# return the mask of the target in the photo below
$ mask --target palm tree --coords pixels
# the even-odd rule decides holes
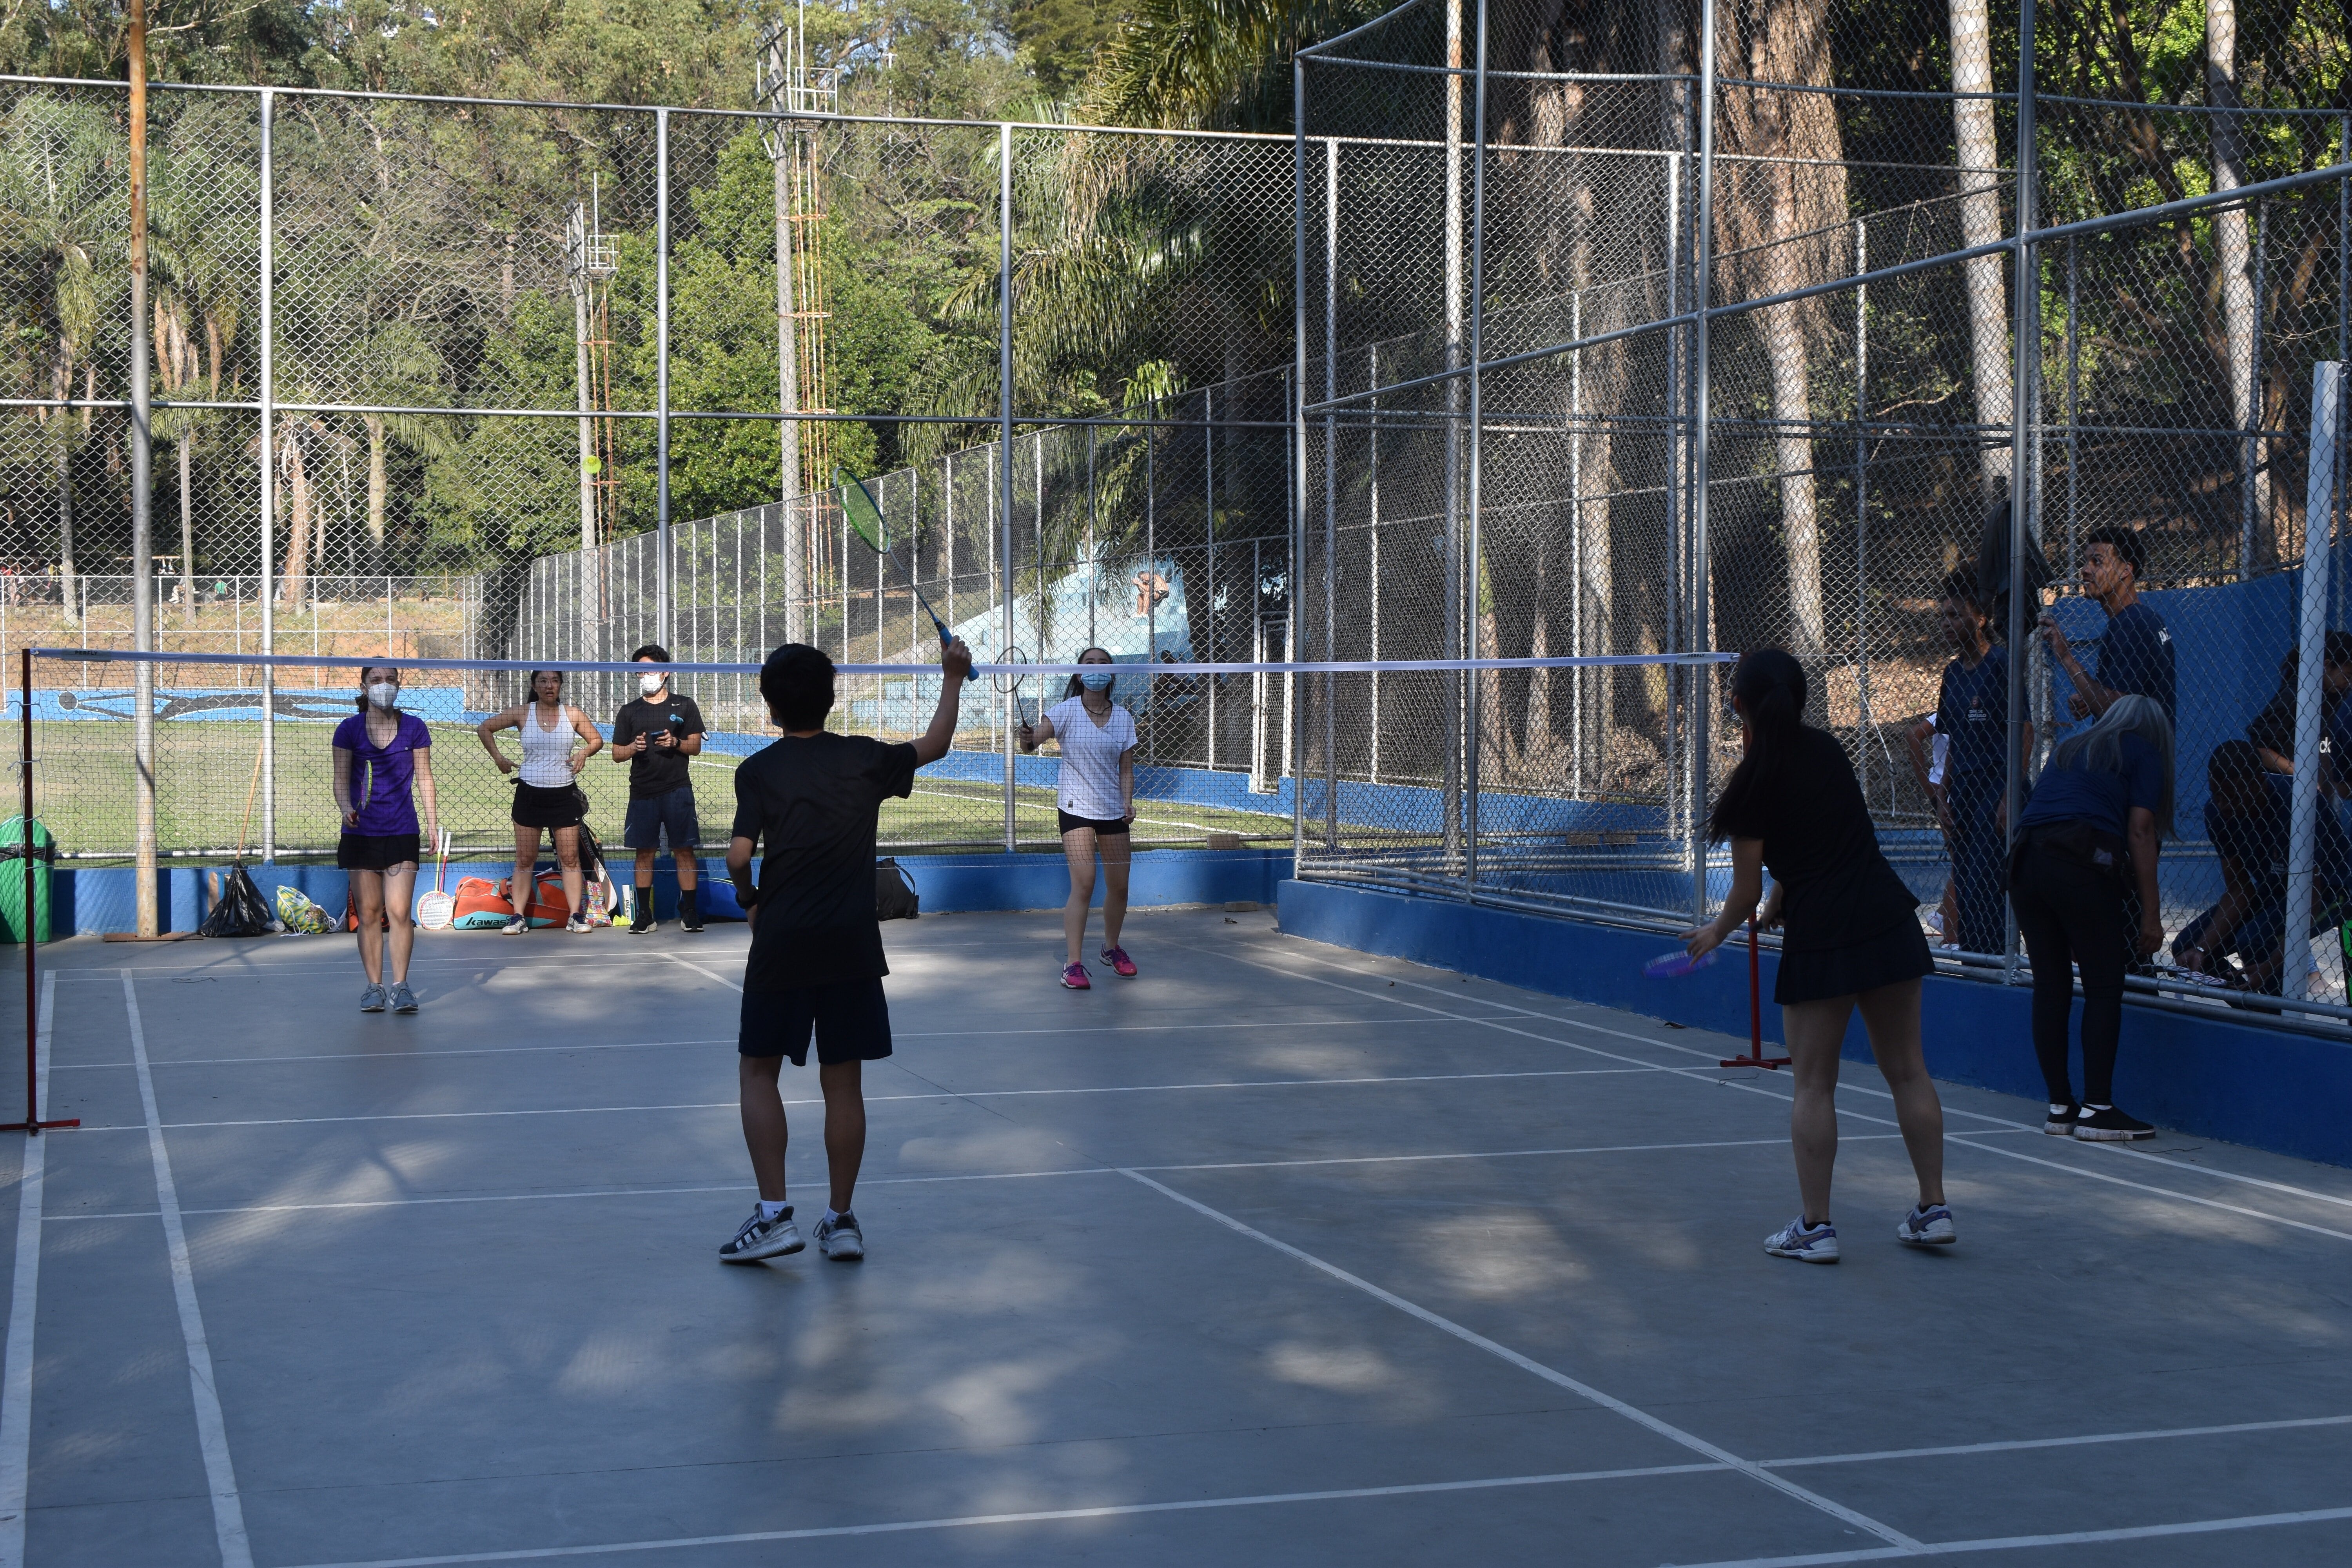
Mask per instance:
[[[120,288],[120,269],[110,266],[121,252],[123,207],[120,139],[97,107],[37,94],[21,100],[0,125],[0,215],[8,248],[18,253],[31,279],[31,298],[40,344],[39,383],[46,395],[61,401],[73,396],[76,370],[94,384],[90,356],[108,305]],[[55,472],[61,592],[68,619],[75,617],[73,454],[89,431],[63,408],[45,408],[35,415],[47,437]]]

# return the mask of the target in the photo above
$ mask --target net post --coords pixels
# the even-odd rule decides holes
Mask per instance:
[[[1002,521],[1001,549],[1003,647],[999,656],[1009,659],[1015,635],[1014,547],[1013,542],[1014,489],[1012,447],[1013,425],[1013,127],[1009,121],[999,124],[999,508]],[[1008,856],[1017,851],[1015,730],[1017,716],[1007,703],[1003,748],[1003,848]]]
[[[1790,1058],[1785,1056],[1769,1058],[1764,1055],[1761,1037],[1760,957],[1758,921],[1752,914],[1748,921],[1748,996],[1750,1012],[1750,1047],[1747,1054],[1719,1060],[1720,1067],[1748,1067],[1776,1068],[1789,1063]]]
[[[38,1007],[37,976],[37,884],[33,835],[32,649],[28,647],[20,649],[20,754],[18,762],[21,808],[19,848],[22,866],[24,901],[24,928],[22,932],[25,974],[26,1117],[22,1122],[0,1124],[0,1131],[20,1131],[36,1137],[41,1129],[79,1127],[79,1118],[41,1120],[38,1100]]]
[[[274,350],[275,334],[274,90],[264,88],[257,107],[260,176],[259,199],[259,355],[257,399],[260,406],[259,552],[256,583],[259,619],[258,646],[262,655],[274,655],[274,571],[276,480]],[[274,863],[276,850],[275,731],[276,666],[264,663],[259,672],[261,725],[262,858]]]

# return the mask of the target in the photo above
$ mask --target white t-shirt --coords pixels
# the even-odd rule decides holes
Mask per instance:
[[[1069,696],[1046,712],[1061,749],[1058,786],[1060,810],[1094,820],[1122,819],[1128,808],[1121,791],[1119,758],[1137,744],[1137,729],[1130,711],[1115,702],[1107,722],[1098,726],[1085,710],[1082,698]]]

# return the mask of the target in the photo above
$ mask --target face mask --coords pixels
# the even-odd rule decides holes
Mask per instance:
[[[639,681],[641,691],[647,695],[651,695],[662,689],[666,682],[666,675],[657,672],[642,675]]]
[[[376,682],[367,686],[367,695],[372,704],[380,710],[390,710],[397,702],[400,688],[394,683]]]
[[[1079,678],[1082,687],[1090,691],[1100,692],[1109,688],[1114,678],[1112,673],[1107,671],[1099,674],[1088,672],[1081,673]]]

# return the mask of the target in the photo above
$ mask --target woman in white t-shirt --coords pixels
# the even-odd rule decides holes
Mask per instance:
[[[1069,989],[1088,989],[1090,983],[1082,957],[1087,919],[1094,890],[1096,858],[1099,852],[1105,880],[1105,944],[1098,955],[1120,976],[1134,977],[1138,969],[1119,942],[1129,894],[1136,727],[1131,712],[1112,701],[1115,676],[1107,668],[1072,676],[1064,700],[1046,711],[1036,725],[1023,724],[1019,737],[1024,751],[1033,751],[1045,741],[1059,740],[1061,750],[1057,785],[1059,824],[1072,885],[1063,915],[1067,952],[1062,984]],[[1081,664],[1110,666],[1112,657],[1101,647],[1088,647],[1078,658]]]

